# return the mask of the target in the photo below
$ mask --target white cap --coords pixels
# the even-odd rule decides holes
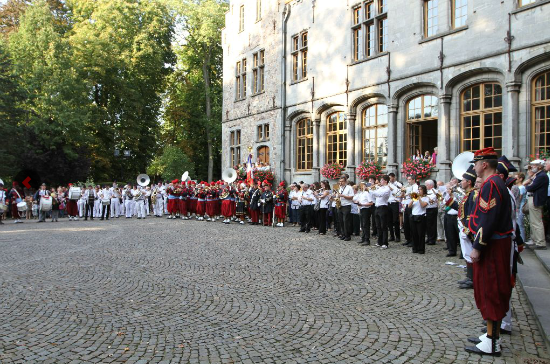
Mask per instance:
[[[530,164],[535,165],[541,165],[545,164],[545,161],[540,159],[536,159],[532,161],[531,160]]]

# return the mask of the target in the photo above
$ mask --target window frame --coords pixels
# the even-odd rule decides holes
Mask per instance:
[[[256,140],[259,142],[264,142],[269,141],[270,137],[270,124],[268,123],[261,123],[263,124],[258,124],[256,129],[257,135],[255,136],[257,136]]]
[[[307,79],[307,66],[308,44],[308,31],[304,30],[297,34],[292,35],[291,40],[291,54],[292,58],[291,79],[291,83],[296,83],[301,81]]]
[[[245,28],[245,23],[244,14],[245,16],[244,10],[245,12],[244,4],[240,6],[239,11],[239,33],[240,33],[244,32]]]
[[[262,20],[262,0],[257,0],[256,3],[256,22],[258,22]]]
[[[429,38],[434,36],[438,34],[439,23],[438,19],[439,11],[438,12],[439,0],[424,0],[423,6],[424,22],[423,26],[424,34],[424,38]],[[435,17],[429,17],[430,4],[434,5],[432,9],[433,10],[435,9],[434,14],[435,12]],[[431,19],[435,20],[435,26],[429,27],[429,20]],[[430,29],[433,29],[433,33],[430,34]],[[454,0],[453,1],[454,4]]]
[[[476,149],[481,149],[486,147],[485,142],[489,139],[485,135],[485,129],[486,125],[484,116],[490,114],[495,114],[500,113],[500,124],[491,123],[491,125],[500,125],[501,132],[500,139],[500,147],[495,147],[495,135],[491,136],[492,145],[499,154],[503,148],[503,99],[504,95],[500,82],[494,81],[490,81],[488,82],[482,82],[471,85],[462,90],[460,94],[460,128],[461,132],[460,137],[460,152],[469,151]],[[464,148],[465,118],[479,116],[479,138],[474,139],[472,135],[467,139],[472,142],[479,139],[479,148],[472,148],[468,150]],[[472,90],[478,86],[480,87],[479,99],[480,103],[479,109],[474,110],[464,111],[464,96],[468,90]],[[486,99],[485,92],[485,87],[489,85],[500,87],[501,94],[491,94],[492,98],[494,99],[495,95],[500,95],[501,102],[501,106],[485,108]],[[471,100],[475,100],[475,98],[471,98]]]
[[[463,1],[461,0],[451,0],[451,29],[455,29],[460,28],[467,25],[468,15],[468,0],[463,0],[465,1],[465,5],[460,6],[459,8],[465,8],[465,15],[459,18],[464,18],[464,23],[460,25],[456,26],[456,21],[457,17],[456,16],[457,6],[457,1]]]
[[[388,138],[389,117],[388,106],[382,103],[376,103],[364,108],[362,111],[361,130],[361,141],[362,139],[361,148],[362,148],[361,155],[363,161],[371,161],[370,157],[367,159],[365,147],[365,134],[367,130],[374,130],[375,136],[374,138],[375,142],[375,149],[374,162],[376,162],[380,159],[378,153],[378,149],[377,147],[379,138],[378,133],[380,129],[386,129],[386,143]],[[367,111],[372,108],[374,108],[374,112],[375,122],[373,126],[366,126],[366,117]],[[385,123],[379,124],[378,120],[380,115],[378,111],[379,106],[385,107],[385,111],[386,119]],[[387,165],[388,149],[386,145],[385,156],[386,163],[381,167],[385,168]]]
[[[351,57],[353,63],[361,62],[388,52],[389,39],[388,26],[388,0],[362,0],[360,4],[352,7],[351,34],[351,48],[352,52]]]
[[[527,1],[525,0],[518,0],[518,8],[519,8],[530,5],[537,3],[538,0],[532,0],[532,1],[528,3],[524,3],[524,1]],[[528,1],[530,0],[527,0]]]
[[[230,150],[230,156],[231,168],[241,163],[241,129],[230,130],[229,144]]]
[[[410,128],[420,128],[420,133],[422,126],[417,124],[428,121],[439,121],[439,104],[440,100],[436,95],[429,93],[425,93],[420,95],[416,95],[408,100],[406,103],[405,111],[406,141],[406,147],[405,152],[408,153],[408,157],[412,157],[416,155],[416,151],[417,147],[423,154],[423,149],[421,139],[419,139],[418,145],[415,143],[411,145],[411,133]],[[438,112],[437,116],[424,117],[425,113],[426,103],[425,101],[426,97],[432,97],[437,100],[437,104],[436,104]],[[421,116],[420,118],[410,119],[409,116],[410,107],[411,103],[417,99],[421,99],[420,106]]]
[[[550,150],[550,142],[546,145],[538,147],[540,146],[536,144],[536,135],[541,133],[537,131],[536,124],[537,120],[536,115],[536,109],[540,107],[550,108],[550,70],[547,69],[539,73],[532,79],[531,84],[531,142],[531,151],[533,155],[539,152],[543,149]],[[536,93],[537,90],[536,83],[539,78],[544,76],[546,79],[546,86],[543,88],[546,88],[546,99],[537,100]],[[540,120],[548,120],[550,124],[550,113],[547,113],[545,119]],[[549,135],[550,131],[546,131],[544,134]]]
[[[311,171],[313,168],[313,121],[309,118],[303,118],[296,123],[296,171]],[[303,133],[299,132],[303,129]],[[309,152],[309,147],[311,149]],[[303,142],[303,145],[300,143]]]
[[[265,49],[260,49],[252,55],[253,62],[252,75],[253,76],[252,81],[253,86],[252,91],[252,95],[257,95],[265,92]]]
[[[347,122],[344,111],[336,111],[326,116],[326,159],[327,163],[341,163],[345,168],[347,165]],[[336,136],[336,148],[335,152],[333,151],[336,155],[336,160],[332,159],[330,151],[332,143],[329,142],[329,136]],[[334,130],[330,131],[330,120],[333,115],[337,115],[337,122],[336,120],[337,128]],[[341,122],[339,119],[339,115],[342,115],[343,121],[344,129],[340,129],[339,126]],[[344,141],[340,142],[340,135],[344,136],[343,137]],[[342,152],[344,156],[342,160],[339,156]],[[342,143],[342,149],[339,148]]]

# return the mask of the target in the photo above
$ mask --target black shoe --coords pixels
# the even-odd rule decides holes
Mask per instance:
[[[426,245],[437,245],[433,242],[429,243],[426,243]]]
[[[465,284],[460,284],[459,287],[461,289],[473,289],[473,282],[469,281],[471,282],[463,283]]]
[[[408,247],[412,247],[413,245],[413,244],[409,242],[410,243],[408,243],[404,246]]]
[[[86,218],[83,220],[87,221],[89,219]]]
[[[392,242],[396,240],[395,239],[394,237],[390,237],[388,240],[388,242]]]
[[[305,232],[305,230],[301,229],[300,228],[299,232]]]
[[[360,245],[363,246],[370,246],[370,242],[364,242]]]
[[[511,335],[511,331],[503,329],[500,329],[500,333],[506,335]],[[486,328],[482,328],[481,331],[483,333],[487,333],[487,328],[485,327]]]
[[[466,277],[468,278],[466,278],[462,280],[457,282],[459,284],[464,284],[471,281],[470,278]],[[486,325],[486,323],[483,324]]]
[[[412,253],[418,253],[418,251],[416,250],[412,250]]]
[[[454,253],[449,253],[445,256],[448,257],[456,257],[456,253],[452,254]]]
[[[351,241],[351,238],[349,237],[347,237],[342,240],[344,241]]]
[[[310,233],[310,230],[307,230],[304,232],[309,233]]]
[[[419,251],[418,254],[425,254],[425,251]]]
[[[401,242],[400,238],[396,238],[395,241],[396,243],[400,243]]]
[[[340,236],[339,239],[342,240],[346,239],[346,237],[344,236]]]
[[[100,218],[100,220],[104,220],[104,218]]]
[[[489,353],[484,352],[479,349],[475,346],[471,347],[465,347],[465,351],[472,353],[475,353],[481,355],[487,355],[500,357],[501,356],[501,352]]]
[[[538,245],[532,248],[534,250],[547,250],[547,247],[545,246],[538,246]]]
[[[410,244],[410,242],[408,241],[406,241],[401,245],[405,246],[409,246]]]

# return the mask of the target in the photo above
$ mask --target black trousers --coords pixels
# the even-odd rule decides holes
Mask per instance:
[[[360,231],[361,219],[360,214],[352,214],[352,226],[353,235],[358,236],[360,235]]]
[[[378,226],[376,220],[376,207],[374,206],[372,207],[374,211],[373,211],[371,219],[372,233],[372,235],[377,236],[378,230]]]
[[[339,209],[340,221],[340,229],[341,235],[347,238],[350,238],[352,233],[352,222],[351,209],[351,205],[346,205],[348,206],[341,206],[340,211]]]
[[[318,222],[318,217],[319,211],[315,211],[314,207],[312,210],[312,216],[310,220],[311,224],[311,227],[319,229]]]
[[[382,246],[388,246],[388,224],[387,226],[388,221],[389,207],[385,205],[376,207],[376,212],[375,212],[378,236],[378,244]]]
[[[426,216],[422,215],[411,216],[411,231],[413,243],[412,249],[413,253],[425,253],[425,241],[426,227],[427,221]]]
[[[360,211],[361,218],[362,240],[364,242],[369,242],[370,244],[370,234],[371,220],[373,215],[374,209],[373,205],[372,207],[362,208]]]
[[[93,221],[93,213],[94,203],[92,202],[90,203],[86,203],[85,210],[85,219],[89,218],[88,217],[88,211],[90,215],[90,217]]]
[[[104,218],[109,219],[110,213],[110,204],[108,205],[102,205],[102,213],[101,217],[102,219]]]
[[[334,226],[334,230],[337,235],[340,236],[342,235],[340,224],[340,219],[341,217],[339,211],[340,210],[335,207],[332,207],[332,217]]]
[[[407,206],[405,209],[403,216],[404,220],[403,221],[404,233],[406,242],[412,243],[412,238],[411,221],[411,217],[412,213],[410,208]]]
[[[426,244],[431,245],[435,245],[437,238],[437,224],[438,208],[426,208],[426,231],[427,237]]]
[[[325,234],[327,229],[327,216],[328,208],[321,208],[317,211],[318,221],[318,225],[319,233],[321,233]]]
[[[389,224],[390,237],[391,239],[400,240],[400,234],[399,211],[399,202],[389,203],[390,214],[389,212],[389,219],[388,226]]]
[[[300,209],[300,214],[301,218],[300,219],[301,227],[300,231],[305,231],[309,232],[311,228],[311,223],[313,211],[313,205],[309,205],[305,206],[301,206]]]
[[[447,246],[447,251],[448,249],[449,254],[457,254],[457,247],[459,243],[459,231],[457,221],[457,215],[451,215],[447,213],[444,216],[444,227]]]

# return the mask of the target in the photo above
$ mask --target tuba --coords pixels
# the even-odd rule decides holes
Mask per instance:
[[[463,178],[463,175],[468,169],[471,164],[473,164],[469,162],[474,159],[474,153],[470,152],[461,153],[453,160],[451,169],[454,177],[460,180]]]
[[[237,172],[235,169],[231,168],[227,168],[223,170],[222,175],[222,179],[229,184],[233,183],[237,178]]]
[[[139,186],[145,187],[149,185],[150,181],[150,177],[146,174],[141,174],[137,176],[137,182]]]
[[[335,205],[337,209],[340,209],[341,207],[341,201],[339,197],[332,197],[335,198]],[[339,185],[338,184],[334,184],[332,187],[334,192],[334,194],[339,194],[338,189],[339,189]]]

